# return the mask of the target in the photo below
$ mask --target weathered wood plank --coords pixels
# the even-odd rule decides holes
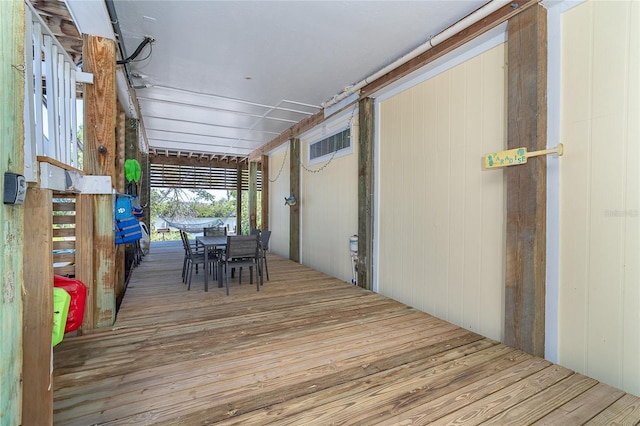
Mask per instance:
[[[23,401],[23,425],[53,424],[53,392],[50,386],[52,379],[50,372],[53,319],[53,277],[52,260],[51,242],[52,236],[52,195],[50,190],[29,187],[23,208],[29,219],[30,225],[24,229],[24,276],[23,335],[23,390],[25,397]]]
[[[93,211],[93,195],[78,195],[76,199],[76,212],[77,220],[75,232],[76,232],[76,254],[75,277],[83,283],[87,289],[84,317],[81,330],[83,332],[93,329],[95,284],[94,280],[93,263],[93,220],[94,216]]]
[[[299,204],[289,206],[290,210],[289,248],[289,259],[295,262],[300,262],[300,211]],[[289,147],[290,153],[290,193],[300,198],[300,163],[299,159],[301,154],[300,151],[301,147],[299,138],[291,138]]]
[[[584,424],[623,396],[624,392],[602,383],[601,382],[577,397],[569,401],[532,424],[538,426],[551,426],[561,424]]]
[[[85,85],[84,100],[85,109],[84,128],[85,133],[84,170],[91,175],[109,175],[113,183],[117,182],[116,167],[115,119],[116,109],[115,79],[116,49],[114,41],[97,36],[83,35],[83,66],[85,71],[94,73],[94,84]],[[114,245],[112,195],[93,195],[93,276],[90,282],[84,282],[92,286],[91,292],[93,299],[93,315],[89,320],[88,329],[112,326],[115,319],[116,307],[115,287],[117,275]]]
[[[469,405],[463,410],[459,410],[449,415],[432,422],[435,425],[456,424],[475,425],[483,423],[504,411],[521,403],[541,391],[570,376],[572,371],[556,365],[552,365],[526,378]]]
[[[568,401],[585,392],[589,389],[597,384],[597,380],[577,374],[574,374],[566,379],[535,395],[524,402],[494,417],[484,424],[490,424],[499,425],[521,423],[528,424],[535,421],[554,410]]]
[[[640,424],[640,400],[638,397],[628,394],[626,394],[604,410],[597,416],[585,424],[589,426],[602,425],[636,425]]]
[[[540,156],[532,159],[525,164],[504,169],[507,201],[505,296],[505,320],[504,343],[538,356],[544,356],[545,324],[546,225],[546,157]],[[508,21],[508,74],[507,149],[525,147],[530,151],[544,149],[546,145],[546,36],[546,9],[536,4]]]
[[[373,214],[375,210],[374,189],[374,151],[373,147],[374,125],[374,103],[372,98],[365,98],[359,102],[358,151],[358,248],[357,275],[357,285],[363,288],[371,289],[373,272]]]
[[[396,425],[400,424],[423,425],[431,424],[433,421],[453,412],[460,410],[473,402],[483,398],[497,391],[513,384],[551,365],[551,363],[541,358],[521,357],[521,361],[508,368],[497,372],[483,379],[474,381],[470,384],[434,400],[422,404],[411,410],[399,410],[378,423],[382,425]]]
[[[0,293],[0,379],[0,422],[13,425],[21,424],[21,415],[22,403],[21,362],[23,355],[22,318],[23,312],[22,292],[23,278],[23,248],[24,212],[22,206],[1,204],[0,209],[0,236],[2,243],[0,247],[0,274],[2,278]],[[3,177],[5,172],[22,173],[24,162],[23,144],[24,140],[24,83],[25,75],[22,69],[24,62],[25,3],[20,1],[1,1],[0,6],[0,44],[2,51],[0,58],[0,127],[2,138],[0,145],[0,173]]]

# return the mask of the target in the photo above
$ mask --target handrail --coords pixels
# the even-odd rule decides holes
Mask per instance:
[[[26,180],[32,182],[38,182],[38,156],[45,156],[75,169],[79,169],[76,135],[77,129],[76,106],[76,88],[77,76],[83,74],[30,3],[26,1],[28,8],[25,9],[25,47],[24,51],[25,95],[24,121],[25,125],[25,155],[24,162]]]

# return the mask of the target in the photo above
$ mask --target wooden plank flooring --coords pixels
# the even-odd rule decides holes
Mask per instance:
[[[104,332],[67,338],[54,349],[54,421],[56,425],[132,424],[187,425],[333,425],[488,424],[507,425],[640,424],[640,399],[568,369],[515,350],[384,297],[270,254],[269,258],[270,280],[257,292],[254,284],[232,282],[230,297],[214,285],[205,294],[202,273],[194,276],[191,292],[181,283],[182,252],[178,243],[153,243],[150,253],[134,271],[114,327]]]

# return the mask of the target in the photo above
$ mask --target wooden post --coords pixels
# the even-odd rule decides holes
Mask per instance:
[[[261,165],[262,166],[261,173],[262,180],[261,185],[262,190],[261,197],[261,207],[262,211],[261,216],[261,227],[264,231],[269,229],[269,188],[270,184],[269,179],[269,157],[265,155],[262,156]]]
[[[22,425],[21,416],[22,403],[23,341],[22,323],[23,305],[22,289],[23,281],[23,245],[24,213],[22,205],[0,205],[0,242],[0,273],[2,277],[0,292],[0,335],[2,339],[0,346],[0,422],[9,425]],[[24,160],[23,154],[24,132],[23,110],[24,104],[24,40],[28,38],[24,35],[25,3],[20,1],[0,1],[0,44],[2,51],[0,58],[0,126],[2,137],[0,152],[0,178],[3,178],[5,172],[22,173]],[[51,267],[42,263],[39,267]],[[51,283],[40,284],[50,286]]]
[[[115,139],[116,147],[115,173],[116,190],[121,193],[126,193],[126,185],[124,171],[124,164],[126,157],[125,129],[126,117],[119,103],[115,102],[117,106]],[[116,279],[115,286],[116,306],[118,306],[124,296],[126,275],[125,267],[126,269],[125,250],[132,251],[131,245],[127,248],[123,245],[116,245],[116,251],[115,255],[116,269],[115,273]]]
[[[115,81],[116,47],[112,40],[90,35],[83,35],[83,62],[84,70],[94,74],[94,83],[85,85],[84,100],[85,109],[84,130],[85,134],[84,157],[84,170],[91,175],[110,175],[115,185],[117,181],[115,163],[116,153],[115,132]],[[94,299],[93,328],[107,327],[112,325],[115,319],[116,308],[115,285],[117,279],[114,244],[112,195],[94,195],[93,239],[94,247],[93,271],[94,275],[92,283],[84,283],[92,286]]]
[[[53,235],[52,204],[52,190],[32,187],[28,189],[23,209],[30,222],[24,231],[24,269],[23,346],[23,393],[28,396],[22,401],[22,425],[51,425],[53,421],[53,395],[51,371],[51,353],[53,318],[53,259],[51,245]]]
[[[358,140],[359,146],[358,169],[358,251],[357,274],[357,285],[371,290],[373,271],[373,237],[374,187],[373,178],[374,174],[373,147],[373,130],[374,122],[373,117],[374,113],[373,109],[374,103],[372,98],[365,98],[359,101],[359,113]]]
[[[294,194],[297,199],[298,203],[289,207],[290,211],[289,258],[296,262],[300,262],[300,210],[299,205],[301,200],[300,187],[300,163],[298,159],[300,158],[300,142],[299,138],[292,138],[290,141],[290,194]]]
[[[94,248],[94,235],[93,221],[94,217],[93,206],[93,196],[85,194],[77,194],[76,200],[76,278],[84,284],[87,288],[87,292],[84,316],[82,326],[83,331],[95,328],[94,324],[95,288],[92,284],[94,280],[93,260],[94,256],[93,252]]]
[[[249,223],[250,229],[257,229],[257,176],[258,162],[249,162],[249,186],[248,203]]]
[[[505,168],[505,174],[507,201],[505,299],[505,344],[538,356],[544,356],[545,326],[546,213],[546,156],[531,158],[526,164]],[[530,8],[508,21],[508,136],[507,149],[525,147],[530,151],[544,149],[546,145],[546,33],[546,9],[539,5]]]
[[[236,171],[236,191],[237,195],[236,216],[236,231],[237,235],[242,235],[242,168],[240,163],[238,161]]]

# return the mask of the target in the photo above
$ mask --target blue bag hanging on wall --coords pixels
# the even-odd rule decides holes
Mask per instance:
[[[142,237],[141,229],[138,221],[133,214],[131,200],[130,196],[122,195],[117,195],[114,215],[116,227],[115,234],[115,244],[123,244],[135,242]]]

